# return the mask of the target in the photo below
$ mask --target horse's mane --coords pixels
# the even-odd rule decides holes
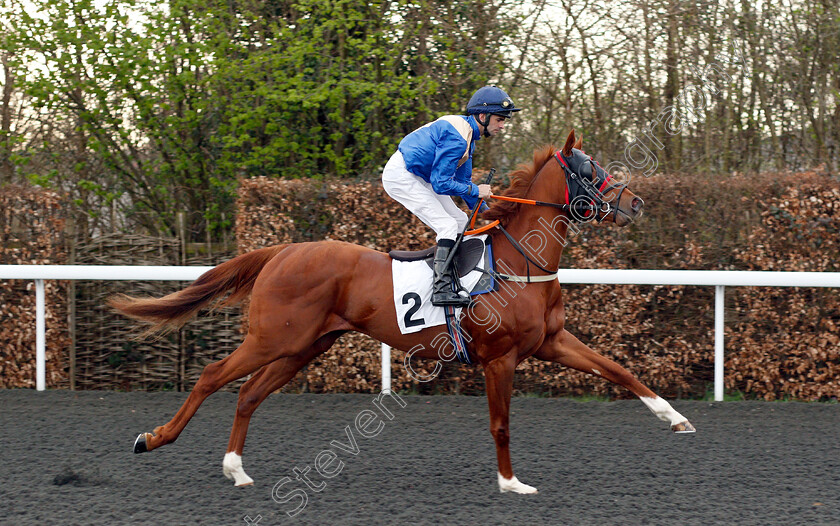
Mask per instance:
[[[551,143],[533,151],[533,163],[523,163],[517,166],[517,169],[509,174],[511,182],[509,187],[501,195],[520,198],[524,198],[530,188],[535,176],[540,170],[551,158],[557,150]],[[518,211],[521,204],[498,200],[493,202],[490,209],[481,215],[483,219],[492,221],[498,219],[504,226]]]

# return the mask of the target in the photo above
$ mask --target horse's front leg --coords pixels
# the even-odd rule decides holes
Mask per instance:
[[[516,356],[513,352],[486,364],[485,363],[486,390],[490,413],[490,430],[496,444],[498,467],[498,481],[501,492],[510,492],[526,494],[531,493],[537,493],[537,489],[533,487],[522,483],[514,476],[511,461],[509,447],[509,416],[510,404],[513,387],[513,381],[516,364]]]
[[[673,409],[671,405],[640,382],[628,371],[608,358],[600,355],[584,344],[566,330],[562,330],[546,341],[534,356],[540,359],[553,362],[579,370],[583,372],[600,376],[631,391],[660,419],[669,423],[672,431],[676,433],[695,433],[695,427],[682,415]]]

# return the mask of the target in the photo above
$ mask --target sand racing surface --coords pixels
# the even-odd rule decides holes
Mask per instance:
[[[221,467],[235,410],[235,393],[216,393],[205,402],[176,443],[137,456],[131,452],[135,435],[166,423],[187,396],[182,392],[142,393],[0,390],[0,525],[233,525],[520,524],[705,524],[840,524],[840,404],[675,401],[673,405],[699,429],[696,435],[674,435],[638,401],[592,402],[538,398],[515,398],[512,403],[511,450],[516,476],[539,489],[538,495],[500,494],[497,487],[495,449],[489,431],[487,403],[483,397],[402,396],[405,407],[386,397],[381,404],[391,412],[391,421],[374,402],[375,395],[272,395],[253,416],[244,454],[244,467],[256,484],[238,489],[223,475]],[[365,437],[356,427],[357,420],[372,422]],[[375,437],[376,423],[366,411],[375,411],[382,425]]]

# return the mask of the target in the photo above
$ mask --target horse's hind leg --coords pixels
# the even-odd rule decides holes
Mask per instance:
[[[658,418],[669,423],[672,431],[676,433],[694,433],[696,428],[682,415],[673,409],[671,405],[640,382],[628,371],[611,360],[597,353],[580,341],[565,329],[551,338],[547,339],[543,345],[534,356],[543,360],[559,363],[586,373],[598,375],[633,392]]]
[[[167,423],[154,429],[153,433],[144,433],[138,436],[134,446],[134,453],[146,452],[175,441],[204,400],[210,395],[231,381],[241,378],[255,371],[264,365],[275,360],[278,350],[268,350],[265,343],[260,344],[255,336],[249,335],[235,351],[225,358],[206,366],[196,384],[187,399],[172,419]]]
[[[245,473],[242,464],[242,456],[250,419],[255,410],[270,394],[283,386],[296,375],[298,371],[318,355],[328,350],[345,331],[335,331],[322,336],[306,351],[295,356],[282,358],[264,366],[247,381],[240,389],[235,417],[228,446],[223,462],[223,475],[235,481],[235,486],[252,485],[254,480]]]

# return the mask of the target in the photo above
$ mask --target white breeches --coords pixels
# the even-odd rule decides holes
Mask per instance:
[[[449,239],[454,240],[458,234],[462,232],[468,221],[468,217],[453,201],[449,196],[437,194],[430,184],[407,170],[403,156],[398,150],[390,159],[384,168],[382,178],[383,186],[388,195],[403,205],[427,225],[435,231],[437,242],[441,239]]]

